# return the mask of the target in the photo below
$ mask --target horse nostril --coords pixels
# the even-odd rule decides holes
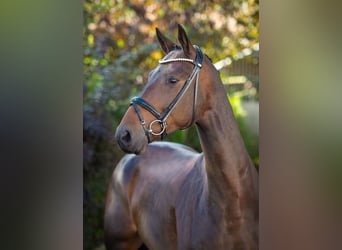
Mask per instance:
[[[132,134],[130,129],[125,126],[119,126],[116,131],[115,135],[115,139],[119,146],[123,151],[127,152],[129,151],[131,146],[132,146],[133,140]]]
[[[123,132],[120,139],[122,143],[126,146],[128,146],[130,144],[131,140],[131,135],[129,131],[127,130],[123,131]]]

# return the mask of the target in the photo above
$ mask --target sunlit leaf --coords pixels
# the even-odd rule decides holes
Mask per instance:
[[[89,34],[88,37],[87,42],[88,40],[88,46],[93,47],[94,45],[94,36],[91,34]]]
[[[124,48],[125,46],[125,41],[122,39],[118,39],[116,42],[117,46],[120,48]]]
[[[100,62],[101,65],[104,66],[108,65],[108,61],[104,59],[101,59]]]
[[[161,51],[153,51],[150,55],[152,58],[153,59],[157,60],[161,58],[162,58],[163,55]]]

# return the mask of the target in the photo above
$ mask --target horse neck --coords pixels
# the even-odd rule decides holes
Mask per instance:
[[[241,197],[245,193],[249,193],[248,196],[252,196],[252,201],[257,195],[257,175],[250,158],[247,152],[243,141],[230,104],[228,100],[220,78],[218,76],[212,78],[213,95],[216,98],[211,98],[210,109],[206,111],[196,123],[205,160],[205,166],[207,173],[209,184],[211,188],[220,192],[225,195],[224,190],[230,190],[226,197]]]

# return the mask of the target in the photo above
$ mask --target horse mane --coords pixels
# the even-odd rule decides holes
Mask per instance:
[[[210,60],[211,64],[213,62],[211,58],[206,54],[203,54]]]

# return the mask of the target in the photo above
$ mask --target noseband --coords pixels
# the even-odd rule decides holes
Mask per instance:
[[[198,84],[199,72],[202,66],[203,56],[202,52],[198,46],[194,45],[196,52],[196,56],[194,60],[187,58],[179,58],[163,59],[159,60],[159,64],[165,64],[173,62],[191,62],[194,66],[193,70],[189,77],[181,89],[173,100],[162,113],[158,112],[154,107],[142,98],[138,97],[134,97],[131,102],[136,112],[147,137],[149,143],[151,142],[150,138],[150,134],[157,136],[161,135],[161,140],[167,135],[166,131],[167,125],[166,121],[174,109],[190,86],[196,76],[194,95],[194,102],[192,120],[189,126],[191,126],[194,120],[195,113],[197,100],[197,94]],[[156,120],[153,120],[147,128],[146,123],[139,107],[139,105],[150,112],[154,116],[156,117]],[[160,123],[159,124],[162,130],[158,132],[154,132],[152,126],[156,123]]]

